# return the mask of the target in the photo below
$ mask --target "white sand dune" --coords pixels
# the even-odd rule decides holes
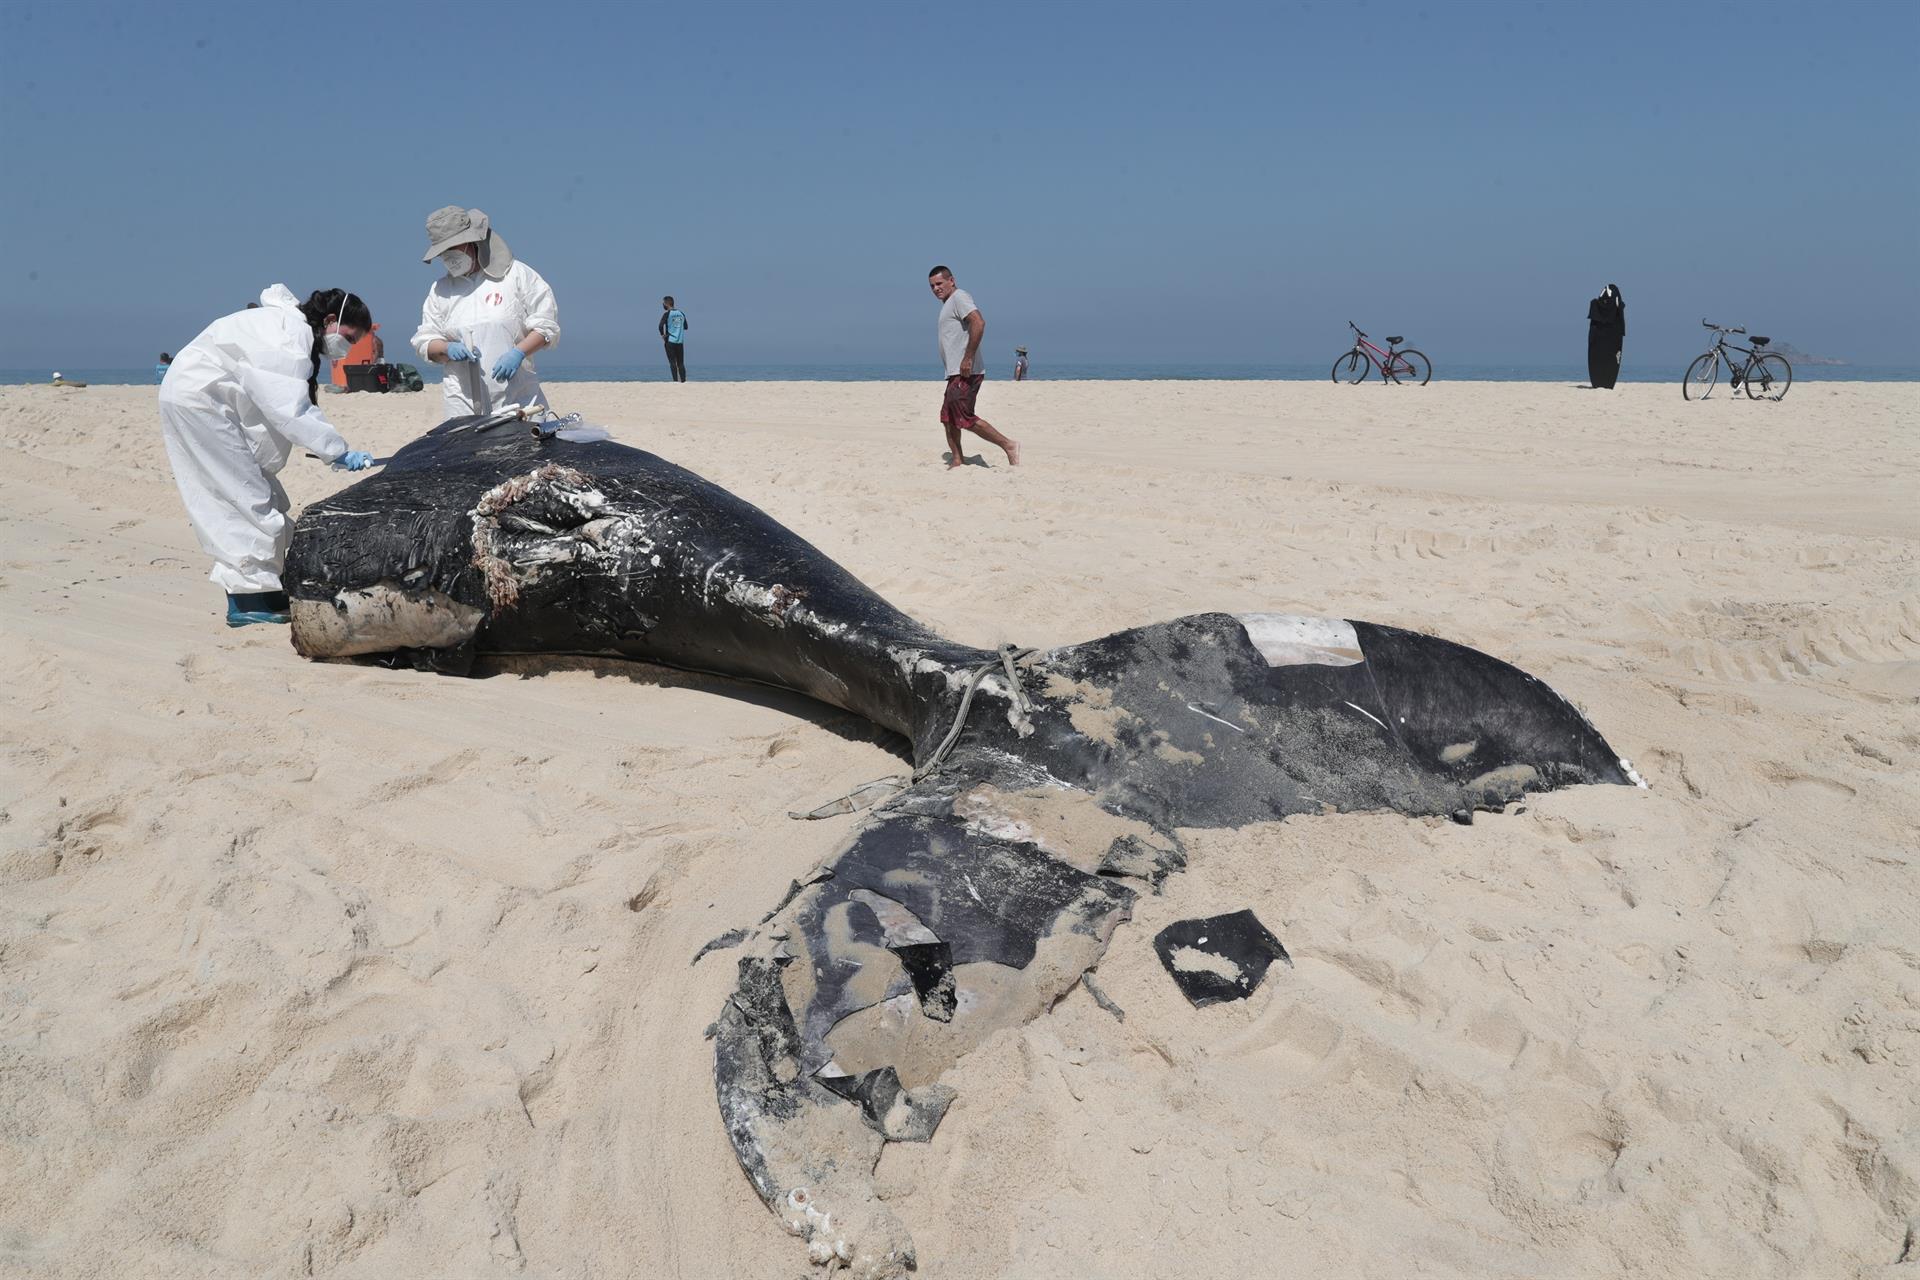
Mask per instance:
[[[1077,990],[1048,1017],[996,1038],[951,1074],[961,1096],[930,1145],[890,1147],[878,1175],[934,1277],[1902,1277],[1920,1255],[1920,407],[1914,386],[1801,382],[1783,403],[1683,402],[1675,384],[1593,392],[1546,384],[988,383],[981,409],[1027,446],[1026,465],[941,469],[936,384],[554,385],[555,401],[729,487],[808,537],[896,604],[961,641],[1050,645],[1196,611],[1268,609],[1369,619],[1440,633],[1515,662],[1575,700],[1652,785],[1565,790],[1465,827],[1378,814],[1304,818],[1236,832],[1189,832],[1193,865],[1122,927],[1097,975],[1124,1023]],[[736,1168],[713,1104],[708,1026],[733,984],[730,953],[689,961],[708,938],[757,919],[851,828],[785,817],[897,766],[893,743],[852,716],[761,688],[605,660],[496,661],[474,680],[299,660],[278,627],[229,631],[171,484],[150,388],[0,387],[0,1274],[40,1277],[788,1277],[808,1269]],[[1148,942],[1171,919],[1251,906],[1294,954],[1249,1001],[1193,1011],[1176,995]],[[353,445],[388,454],[439,417],[436,394],[325,399]],[[300,459],[284,476],[298,503],[351,482]]]

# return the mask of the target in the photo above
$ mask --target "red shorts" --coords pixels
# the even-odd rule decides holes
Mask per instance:
[[[943,425],[961,429],[973,429],[976,421],[975,404],[984,374],[951,376],[947,379],[940,416]]]

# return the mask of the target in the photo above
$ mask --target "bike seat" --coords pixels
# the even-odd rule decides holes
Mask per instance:
[[[1386,339],[1390,346],[1398,344],[1405,340],[1400,336],[1393,336]]]
[[[1764,346],[1771,340],[1767,337],[1757,337],[1750,337],[1751,344],[1756,347]]]

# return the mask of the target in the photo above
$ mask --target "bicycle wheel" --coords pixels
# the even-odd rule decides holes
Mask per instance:
[[[1709,352],[1697,358],[1689,367],[1683,381],[1683,397],[1689,401],[1704,399],[1714,387],[1719,370],[1719,361],[1715,353]]]
[[[1778,354],[1769,353],[1759,357],[1749,366],[1746,376],[1746,391],[1749,398],[1779,400],[1785,395],[1792,382],[1792,372],[1789,362]]]
[[[1355,349],[1342,356],[1334,365],[1332,371],[1332,380],[1339,383],[1357,384],[1366,377],[1371,367],[1370,362],[1362,352]]]
[[[1395,357],[1387,366],[1388,372],[1394,382],[1407,385],[1426,385],[1431,376],[1431,363],[1423,353],[1413,349],[1405,349],[1395,353]]]

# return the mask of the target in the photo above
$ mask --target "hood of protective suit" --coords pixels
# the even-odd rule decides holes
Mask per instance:
[[[263,307],[299,308],[299,301],[283,283],[276,283],[262,290],[258,299]]]

